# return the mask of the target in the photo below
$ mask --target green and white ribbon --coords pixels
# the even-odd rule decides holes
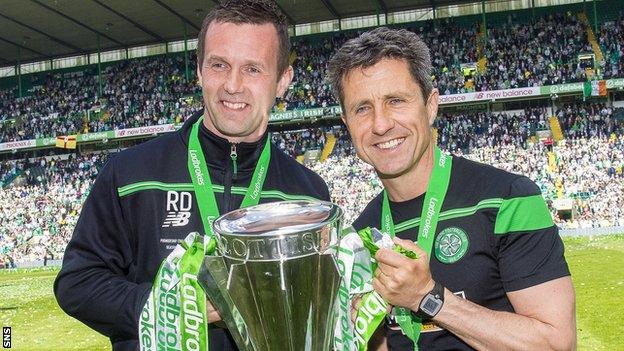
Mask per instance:
[[[342,277],[339,293],[336,325],[334,337],[334,349],[340,351],[355,351],[366,350],[368,342],[382,321],[386,313],[387,305],[379,295],[373,291],[372,284],[373,275],[370,251],[364,245],[359,236],[351,226],[343,231],[337,255],[337,264]],[[351,308],[353,300],[360,296],[362,297],[354,323],[351,318]]]
[[[351,243],[355,239],[353,235],[346,235],[343,231],[343,237],[341,240],[336,257],[337,266],[342,277],[339,288],[334,335],[334,350],[339,351],[355,351],[354,345],[353,324],[351,320],[351,298],[350,291],[351,279],[355,254],[354,249],[358,243]]]
[[[374,290],[363,295],[357,311],[357,316],[354,324],[355,330],[355,340],[358,347],[358,351],[366,351],[369,341],[387,314],[388,303]]]
[[[216,246],[216,241],[212,238],[206,239],[197,233],[190,233],[171,253],[162,263],[147,301],[142,310],[139,326],[139,342],[141,351],[208,350],[209,346],[206,307],[206,295],[196,279],[205,255],[214,253]]]

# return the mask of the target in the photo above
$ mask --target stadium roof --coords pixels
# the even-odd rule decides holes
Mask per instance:
[[[101,51],[184,39],[185,25],[189,40],[197,36],[203,19],[208,11],[216,4],[217,0],[16,0],[0,0],[0,66],[16,65],[20,56],[23,63],[96,52],[98,48],[97,38],[99,33]],[[379,13],[397,12],[405,10],[474,2],[473,0],[278,0],[278,4],[287,15],[291,24],[300,24]]]

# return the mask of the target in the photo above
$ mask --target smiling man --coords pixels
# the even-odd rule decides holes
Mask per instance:
[[[211,233],[210,221],[221,214],[254,204],[291,199],[311,199],[330,200],[327,187],[322,179],[271,144],[267,129],[270,112],[277,96],[281,96],[290,84],[293,72],[288,63],[290,48],[285,17],[271,0],[237,0],[223,2],[213,7],[203,23],[198,40],[198,63],[197,72],[203,91],[204,111],[188,119],[180,129],[119,153],[111,159],[101,171],[84,206],[72,238],[66,249],[62,268],[55,282],[55,293],[60,306],[69,314],[110,338],[114,350],[136,350],[138,346],[138,326],[141,311],[154,284],[154,278],[161,264],[178,242],[190,232]],[[209,345],[212,350],[232,350],[236,348],[226,330],[211,326]],[[220,320],[219,316],[207,300],[207,318],[210,323]],[[181,301],[166,301],[176,307]]]
[[[378,28],[349,41],[332,57],[329,66],[329,79],[343,108],[342,118],[350,133],[359,157],[375,168],[385,188],[366,208],[354,223],[357,230],[367,226],[380,228],[396,238],[398,244],[417,253],[420,258],[413,260],[387,249],[380,249],[375,256],[379,265],[372,285],[394,308],[375,342],[380,349],[413,351],[415,341],[423,350],[573,350],[576,344],[574,291],[563,254],[563,245],[537,186],[528,178],[447,154],[437,148],[432,128],[438,109],[438,91],[432,87],[429,50],[416,34],[408,31]]]

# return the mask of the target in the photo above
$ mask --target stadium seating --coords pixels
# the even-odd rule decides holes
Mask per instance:
[[[50,73],[28,76],[27,93],[22,99],[17,98],[17,88],[0,89],[0,142],[109,130],[169,123],[181,120],[191,112],[201,108],[200,90],[193,69],[189,70],[190,80],[186,81],[184,56],[178,54],[114,62],[104,69],[102,97],[98,95],[97,70],[91,66],[78,71]],[[540,16],[528,24],[511,15],[503,24],[495,24],[485,33],[472,23],[460,25],[457,21],[449,19],[411,24],[406,27],[419,34],[431,49],[434,84],[443,95],[480,91],[537,86],[584,81],[588,78],[585,71],[578,66],[577,54],[594,50],[588,39],[587,28],[577,16],[571,13],[558,13]],[[333,106],[337,104],[324,80],[327,62],[334,50],[347,40],[359,34],[361,29],[307,38],[294,38],[291,58],[296,77],[284,98],[277,102],[275,111],[280,111]],[[624,20],[621,16],[613,22],[607,22],[601,25],[596,41],[605,57],[598,63],[604,78],[621,77],[624,73],[624,49],[621,44],[623,38]],[[463,64],[478,63],[478,69],[471,69]],[[196,56],[192,53],[190,67],[195,67]],[[487,42],[481,42],[486,33]]]
[[[547,199],[556,223],[562,228],[624,226],[624,111],[604,102],[567,100],[554,106],[526,107],[509,112],[442,110],[435,123],[439,145],[450,152],[528,176],[536,182]],[[585,18],[574,13],[542,14],[532,20],[511,16],[494,23],[487,29],[466,20],[443,20],[406,25],[408,29],[419,33],[432,50],[434,84],[444,95],[585,81],[588,71],[578,68],[576,55],[581,52],[600,52],[603,58],[598,63],[604,78],[624,78],[624,16],[603,23],[592,37]],[[27,95],[19,99],[16,87],[0,89],[0,142],[182,122],[188,116],[202,107],[200,92],[193,69],[187,81],[183,55],[172,54],[110,63],[104,67],[101,95],[96,68],[90,67],[74,70],[28,75],[25,83]],[[0,161],[0,262],[61,258],[80,212],[82,204],[99,170],[113,151]],[[307,164],[327,181],[334,201],[345,208],[347,222],[353,220],[365,204],[381,190],[381,184],[372,168],[358,160],[345,127],[299,127],[295,130],[272,133],[273,142],[288,154],[303,161],[306,151],[315,150],[324,160]],[[362,30],[353,30],[294,39],[291,59],[296,77],[284,98],[276,101],[275,112],[333,106],[337,104],[324,80],[327,61],[335,49]],[[538,132],[550,130],[555,120],[562,134],[554,141],[540,142]],[[575,219],[563,218],[557,208],[562,199],[571,200]],[[476,67],[466,67],[464,63],[476,63]],[[197,59],[191,54],[191,68]],[[324,148],[330,139],[333,147]]]
[[[564,131],[569,137],[559,145],[549,146],[529,138],[530,130],[543,128],[547,122],[545,109],[529,109],[513,115],[479,112],[452,115],[442,114],[437,121],[438,141],[441,147],[454,153],[516,173],[527,175],[538,184],[551,207],[555,221],[561,228],[594,227],[624,225],[624,199],[620,194],[624,193],[624,121],[620,120],[606,123],[594,123],[611,119],[613,109],[597,104],[568,105],[558,112],[563,120]],[[0,179],[7,179],[8,175],[19,173],[19,177],[0,193],[0,255],[10,255],[14,261],[60,258],[80,212],[81,204],[97,174],[109,155],[105,152],[81,155],[73,155],[66,159],[55,157],[40,158],[29,161],[13,161],[0,163]],[[313,162],[308,165],[326,180],[334,201],[345,209],[347,222],[352,221],[367,202],[381,190],[381,184],[372,168],[358,159],[344,127],[325,127],[275,133],[271,136],[275,144],[294,158],[310,150],[322,150],[330,132],[336,139],[332,155],[323,162]],[[575,220],[566,220],[558,217],[554,204],[560,196],[574,200]],[[579,116],[570,119],[566,116]]]

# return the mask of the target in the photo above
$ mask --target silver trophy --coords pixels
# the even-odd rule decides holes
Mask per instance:
[[[331,350],[334,326],[335,306],[341,278],[335,260],[343,214],[341,208],[329,202],[299,201],[289,201],[259,205],[231,212],[220,217],[213,224],[219,256],[206,256],[198,277],[201,285],[226,324],[240,351],[302,351],[306,350],[317,351]]]

